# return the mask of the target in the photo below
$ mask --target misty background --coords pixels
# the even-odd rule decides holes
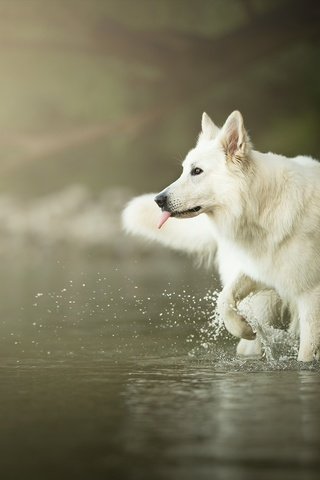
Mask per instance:
[[[205,110],[220,126],[234,108],[241,111],[256,149],[290,155],[305,154],[320,157],[319,131],[320,103],[319,32],[319,2],[288,0],[160,0],[0,0],[0,244],[31,243],[40,246],[65,242],[87,248],[98,248],[112,258],[132,253],[132,242],[121,233],[119,219],[121,208],[133,194],[159,191],[179,175],[182,160],[195,141],[200,128],[201,113]]]
[[[180,175],[182,160],[197,139],[203,110],[220,126],[234,109],[241,110],[255,149],[294,156],[304,154],[320,158],[319,126],[320,114],[320,1],[302,0],[0,0],[0,465],[3,479],[92,479],[161,480],[262,479],[317,480],[319,476],[319,365],[296,362],[296,344],[286,331],[275,330],[267,335],[263,359],[249,360],[235,357],[237,339],[227,334],[214,308],[220,285],[215,271],[195,268],[191,259],[124,234],[119,217],[126,202],[134,195],[160,191]]]

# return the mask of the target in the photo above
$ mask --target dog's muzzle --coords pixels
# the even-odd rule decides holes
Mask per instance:
[[[166,194],[163,194],[161,193],[157,195],[154,200],[157,204],[162,210],[167,210],[167,202],[168,198]]]

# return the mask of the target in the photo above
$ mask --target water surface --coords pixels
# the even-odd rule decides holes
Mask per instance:
[[[1,433],[1,477],[7,479],[71,479],[242,479],[314,479],[319,477],[320,425],[320,393],[319,368],[317,364],[299,365],[287,344],[276,359],[247,360],[235,358],[235,342],[223,331],[218,332],[212,324],[212,301],[217,283],[211,274],[196,270],[184,260],[158,256],[112,261],[101,254],[77,252],[66,249],[30,250],[11,249],[2,254],[2,269],[0,399]]]

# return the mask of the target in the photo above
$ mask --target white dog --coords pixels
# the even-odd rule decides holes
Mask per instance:
[[[162,210],[158,232],[154,225],[156,213],[150,196],[143,196],[133,200],[124,211],[123,218],[127,230],[159,241],[174,248],[210,257],[215,255],[224,287],[218,303],[227,329],[235,335],[246,340],[241,341],[237,351],[245,354],[249,343],[249,353],[258,352],[260,347],[252,329],[238,308],[241,300],[256,291],[253,313],[259,317],[261,311],[265,317],[264,321],[271,322],[278,316],[281,303],[289,305],[293,317],[297,314],[298,321],[293,321],[293,328],[299,327],[300,341],[298,360],[307,361],[319,359],[320,345],[320,164],[311,158],[302,156],[291,159],[270,153],[263,154],[253,150],[244,126],[241,114],[236,111],[230,115],[220,131],[205,113],[202,119],[202,130],[196,147],[189,152],[183,164],[183,173],[179,179],[155,197],[155,201]],[[181,218],[191,220],[178,222]]]

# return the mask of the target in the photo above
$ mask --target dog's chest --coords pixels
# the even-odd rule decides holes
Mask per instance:
[[[286,268],[278,264],[277,259],[268,253],[263,254],[248,250],[233,244],[229,251],[229,255],[232,250],[232,256],[236,261],[238,270],[244,273],[253,279],[278,290],[282,290],[286,289],[286,279],[287,275]]]

